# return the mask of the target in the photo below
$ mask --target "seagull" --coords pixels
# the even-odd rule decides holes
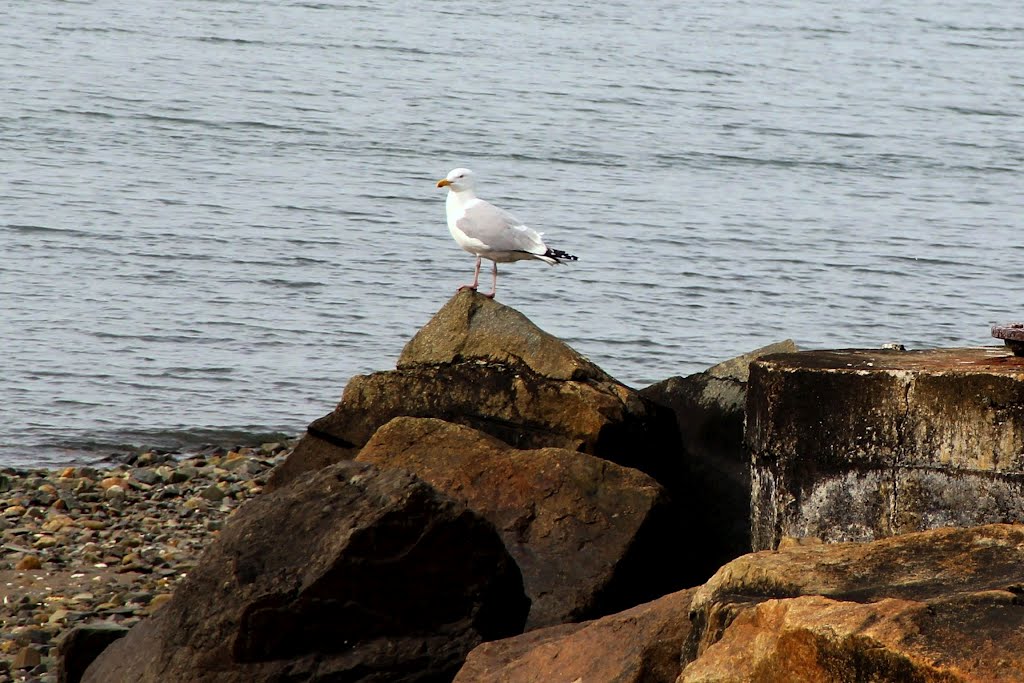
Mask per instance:
[[[483,295],[492,299],[496,293],[497,264],[535,258],[554,266],[565,261],[577,261],[578,257],[563,251],[547,247],[541,238],[541,234],[525,225],[510,213],[477,197],[474,191],[475,175],[467,168],[456,168],[435,184],[438,188],[447,187],[446,212],[449,229],[456,242],[466,251],[476,256],[473,284],[460,286],[459,291],[464,289],[477,290],[481,266],[481,260],[485,258],[492,261],[492,292]]]

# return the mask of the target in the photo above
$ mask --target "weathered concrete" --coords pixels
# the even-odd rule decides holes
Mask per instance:
[[[752,455],[752,539],[754,549],[774,548],[785,536],[817,536],[827,541],[866,540],[937,527],[1024,521],[1024,360],[1001,347],[915,351],[853,350],[807,352],[768,356],[752,364],[748,393],[746,441]]]

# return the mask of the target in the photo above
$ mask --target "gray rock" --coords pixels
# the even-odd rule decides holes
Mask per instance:
[[[171,472],[168,480],[172,483],[184,483],[196,477],[199,473],[199,469],[195,466],[182,464]]]
[[[689,454],[687,478],[696,483],[688,500],[691,518],[701,520],[690,540],[703,548],[704,576],[708,576],[721,565],[751,549],[750,520],[750,456],[743,442],[749,364],[765,355],[797,351],[793,340],[785,340],[720,363],[705,371],[684,377],[675,376],[639,391],[642,396],[673,411],[685,452]]]
[[[146,467],[141,467],[134,470],[131,475],[133,479],[148,485],[154,485],[163,482],[163,479],[154,469]]]
[[[212,484],[200,490],[199,495],[203,498],[213,503],[220,502],[225,496],[224,491],[216,485]]]

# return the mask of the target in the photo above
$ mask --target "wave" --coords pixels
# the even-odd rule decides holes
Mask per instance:
[[[60,438],[41,439],[24,445],[0,444],[0,465],[26,468],[125,461],[128,457],[150,450],[182,456],[212,447],[226,448],[255,447],[267,443],[288,441],[298,436],[293,428],[256,426],[238,427],[210,427],[182,429],[122,430],[91,433],[70,434]]]

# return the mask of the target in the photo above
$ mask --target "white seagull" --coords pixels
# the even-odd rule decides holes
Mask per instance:
[[[547,247],[541,238],[541,234],[525,225],[510,213],[477,197],[474,191],[475,177],[470,170],[457,167],[435,185],[448,188],[446,211],[449,229],[456,242],[466,251],[477,256],[473,283],[459,288],[477,290],[482,258],[490,259],[493,265],[492,292],[483,295],[493,299],[496,290],[497,264],[527,259],[537,259],[552,265],[560,264],[564,261],[577,261],[577,257],[566,252]]]

